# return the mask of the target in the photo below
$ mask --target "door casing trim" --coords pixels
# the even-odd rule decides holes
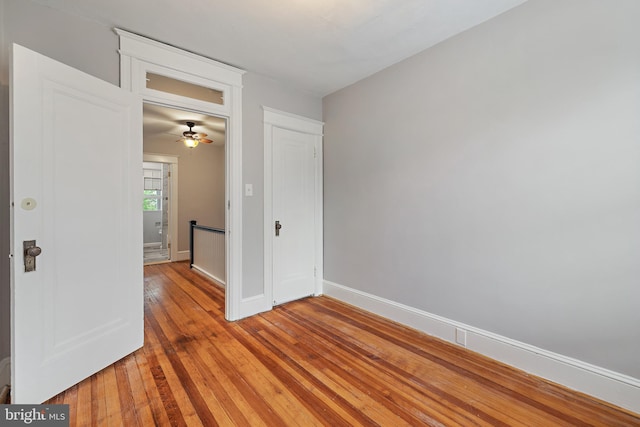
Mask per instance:
[[[139,95],[144,102],[213,115],[227,119],[226,171],[226,267],[225,318],[231,321],[251,315],[251,306],[242,299],[242,240],[243,236],[242,211],[242,76],[246,71],[181,49],[116,28],[114,29],[120,40],[120,61],[121,87]],[[224,95],[223,105],[199,101],[185,97],[148,89],[145,84],[147,71],[152,71],[176,79],[199,85],[206,83],[207,87],[222,91]]]

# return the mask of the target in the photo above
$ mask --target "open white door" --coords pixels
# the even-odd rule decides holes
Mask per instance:
[[[131,93],[24,48],[14,44],[12,70],[12,223],[12,397],[14,403],[40,403],[143,346],[142,199],[142,102]],[[36,271],[25,272],[23,241],[32,241],[43,250],[36,258]]]

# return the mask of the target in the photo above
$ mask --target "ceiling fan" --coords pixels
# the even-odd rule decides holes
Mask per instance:
[[[176,142],[183,142],[185,146],[191,148],[195,148],[200,142],[208,144],[214,142],[211,140],[206,138],[207,134],[194,132],[192,129],[196,124],[193,122],[186,122],[187,127],[189,127],[188,131],[183,132],[183,137]]]

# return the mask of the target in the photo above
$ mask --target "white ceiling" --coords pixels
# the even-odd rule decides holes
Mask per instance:
[[[33,0],[38,3],[91,19],[111,27],[119,27],[250,71],[269,76],[320,96],[327,95],[508,10],[527,0]]]
[[[143,125],[143,131],[144,141],[150,141],[174,143],[181,137],[183,132],[188,130],[186,123],[188,121],[194,122],[193,131],[207,134],[207,138],[212,140],[212,146],[224,146],[225,142],[226,124],[226,120],[222,118],[186,111],[146,103],[144,104]]]

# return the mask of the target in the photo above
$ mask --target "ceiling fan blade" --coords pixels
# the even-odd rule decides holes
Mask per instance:
[[[208,135],[205,133],[197,133],[193,136],[196,136],[200,138],[204,138]]]
[[[213,142],[213,140],[207,139],[198,139],[198,141],[202,143],[206,143],[208,144]]]

